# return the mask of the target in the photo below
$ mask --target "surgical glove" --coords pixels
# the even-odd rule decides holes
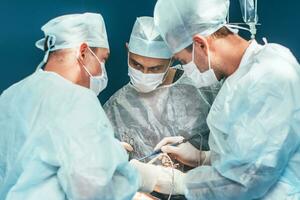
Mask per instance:
[[[169,154],[177,160],[182,163],[189,166],[194,167],[198,166],[202,164],[210,164],[209,152],[201,151],[196,148],[188,142],[183,143],[177,146],[171,146],[171,143],[172,144],[183,141],[184,138],[180,136],[176,136],[174,137],[167,137],[157,144],[154,150],[156,150],[160,149],[165,153]]]
[[[156,166],[152,164],[146,164],[139,161],[135,159],[132,159],[130,162],[131,166],[133,166],[138,172],[140,176],[140,182],[139,191],[144,192],[148,192],[148,193],[153,191],[156,183],[157,183],[158,175],[157,170],[158,172],[158,166]]]
[[[125,142],[120,142],[120,143],[123,147],[123,149],[124,147],[127,152],[132,152],[134,150],[132,146],[129,144]]]
[[[168,194],[172,191],[170,190],[173,189],[172,194],[184,194],[184,185],[183,180],[185,176],[185,174],[178,170],[174,169],[174,187],[172,184],[172,179],[173,175],[172,168],[168,168],[151,164],[146,164],[141,162],[134,159],[130,161],[130,163],[134,168],[136,168],[140,175],[140,186],[139,191],[144,192],[151,192],[154,190],[161,193]]]
[[[176,169],[173,169],[169,167],[166,167],[158,166],[159,168],[157,171],[158,177],[157,182],[155,186],[154,190],[160,193],[166,194],[170,194],[172,191],[172,194],[177,195],[181,194],[182,196],[184,193],[184,182],[185,174],[182,172]],[[174,180],[173,178],[173,172],[174,173]]]

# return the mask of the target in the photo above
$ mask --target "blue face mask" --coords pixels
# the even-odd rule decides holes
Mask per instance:
[[[171,65],[171,59],[170,61],[167,68],[165,72],[161,73],[150,74],[146,74],[138,70],[133,68],[129,63],[129,53],[128,56],[128,74],[130,78],[130,81],[134,88],[139,92],[144,93],[148,93],[155,90],[157,88],[163,83],[169,71],[170,63]]]
[[[95,92],[96,95],[98,96],[100,93],[102,91],[107,87],[108,79],[105,67],[105,63],[100,61],[93,51],[89,48],[88,48],[89,50],[92,54],[97,60],[98,61],[101,68],[102,74],[97,76],[93,76],[88,70],[84,64],[83,66],[84,68],[89,75],[90,77],[90,89]]]
[[[197,88],[206,87],[206,86],[210,86],[218,82],[218,81],[215,74],[213,69],[211,67],[210,56],[209,49],[208,52],[208,61],[209,69],[202,73],[198,68],[194,61],[194,45],[193,43],[192,60],[192,61],[184,65],[182,65],[183,68],[188,77],[190,77],[194,83]]]

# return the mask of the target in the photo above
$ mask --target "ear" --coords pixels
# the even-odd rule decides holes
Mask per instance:
[[[84,60],[85,57],[88,50],[88,45],[86,43],[82,43],[79,48],[79,56],[78,56],[80,60]]]
[[[194,47],[200,47],[207,56],[208,48],[209,50],[208,42],[206,38],[198,34],[194,36],[193,39],[194,43]]]

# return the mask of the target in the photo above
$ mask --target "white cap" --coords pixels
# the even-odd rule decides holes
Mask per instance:
[[[205,37],[210,35],[214,33],[221,28],[226,25],[226,20],[227,14],[229,10],[229,0],[158,0],[155,7],[154,12],[154,21],[163,39],[164,39],[172,53],[177,53],[185,48],[190,45],[193,41],[193,37],[195,34],[199,34]]]
[[[82,14],[74,14],[64,15],[53,19],[48,22],[41,28],[46,37],[36,42],[36,46],[41,50],[45,51],[45,56],[42,63],[38,66],[40,67],[47,62],[48,56],[50,51],[54,51],[60,49],[73,48],[78,46],[85,41],[90,47],[109,48],[106,30],[104,21],[101,15],[96,13],[86,13]]]
[[[139,55],[147,57],[154,58],[168,59],[172,57],[172,55],[166,44],[162,38],[154,25],[154,21],[152,17],[139,17],[136,21],[133,28],[130,38],[129,45],[128,47],[130,52]]]

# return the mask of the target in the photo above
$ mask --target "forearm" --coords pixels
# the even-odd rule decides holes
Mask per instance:
[[[245,182],[243,184],[232,180],[223,176],[214,168],[210,166],[202,166],[188,172],[186,176],[184,181],[185,187],[185,194],[187,198],[193,200],[200,199],[213,200],[217,200],[221,199],[223,200],[242,199],[240,200],[249,199],[253,199],[262,197],[274,183],[277,179],[279,175],[278,171],[270,169],[257,169],[253,171],[251,169],[248,174],[245,172],[243,176],[245,178]]]

